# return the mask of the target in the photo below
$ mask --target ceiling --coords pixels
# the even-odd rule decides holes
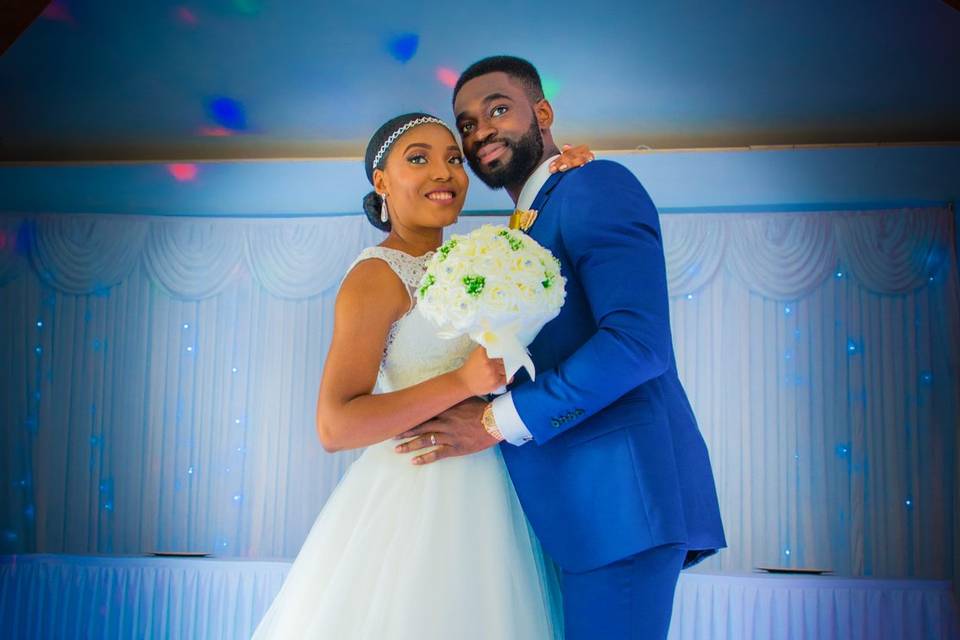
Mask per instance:
[[[386,118],[406,111],[427,110],[450,120],[450,84],[469,63],[490,54],[509,53],[526,57],[539,67],[557,114],[556,132],[561,142],[587,142],[597,149],[674,148],[761,145],[960,141],[960,11],[941,0],[837,1],[833,2],[648,0],[627,3],[607,0],[510,3],[327,2],[321,1],[215,0],[130,2],[117,0],[55,0],[0,57],[0,161],[99,161],[360,156],[368,135]]]

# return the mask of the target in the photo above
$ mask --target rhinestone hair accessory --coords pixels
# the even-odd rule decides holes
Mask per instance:
[[[380,147],[373,160],[371,169],[376,169],[379,163],[388,149],[399,137],[412,128],[420,125],[430,123],[439,124],[447,128],[452,134],[453,132],[446,123],[438,118],[430,116],[423,116],[414,119],[404,124],[391,134]]]

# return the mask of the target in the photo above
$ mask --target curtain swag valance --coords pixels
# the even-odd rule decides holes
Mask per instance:
[[[0,287],[31,266],[48,285],[62,292],[79,295],[94,293],[118,285],[141,263],[152,281],[178,299],[197,300],[217,295],[232,278],[246,270],[263,289],[276,296],[291,299],[313,298],[340,282],[342,267],[364,247],[380,242],[382,235],[358,215],[333,218],[254,219],[147,218],[92,214],[0,216]],[[954,219],[947,207],[863,212],[712,214],[669,214],[661,216],[671,296],[684,296],[705,287],[723,267],[753,291],[771,299],[788,300],[802,298],[839,269],[847,271],[868,289],[885,294],[901,294],[925,285],[950,257],[943,238],[953,238]],[[499,218],[464,219],[468,227]]]

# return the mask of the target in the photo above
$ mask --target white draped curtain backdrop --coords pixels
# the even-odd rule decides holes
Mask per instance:
[[[0,546],[5,552],[136,553],[153,550],[200,550],[241,557],[293,557],[320,509],[356,453],[325,454],[313,429],[315,397],[331,333],[334,296],[345,269],[360,250],[383,238],[360,216],[255,220],[40,214],[0,217]],[[953,214],[946,207],[889,211],[662,215],[677,363],[711,452],[730,549],[703,564],[706,569],[740,570],[762,565],[828,568],[847,575],[953,577],[956,557],[958,370],[960,314]],[[502,218],[472,217],[457,224],[460,231]]]

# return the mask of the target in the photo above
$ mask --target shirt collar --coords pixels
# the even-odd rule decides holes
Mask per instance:
[[[560,153],[544,160],[529,177],[525,183],[517,200],[516,208],[525,210],[529,209],[541,189],[550,176],[549,166],[552,161],[560,156]]]

